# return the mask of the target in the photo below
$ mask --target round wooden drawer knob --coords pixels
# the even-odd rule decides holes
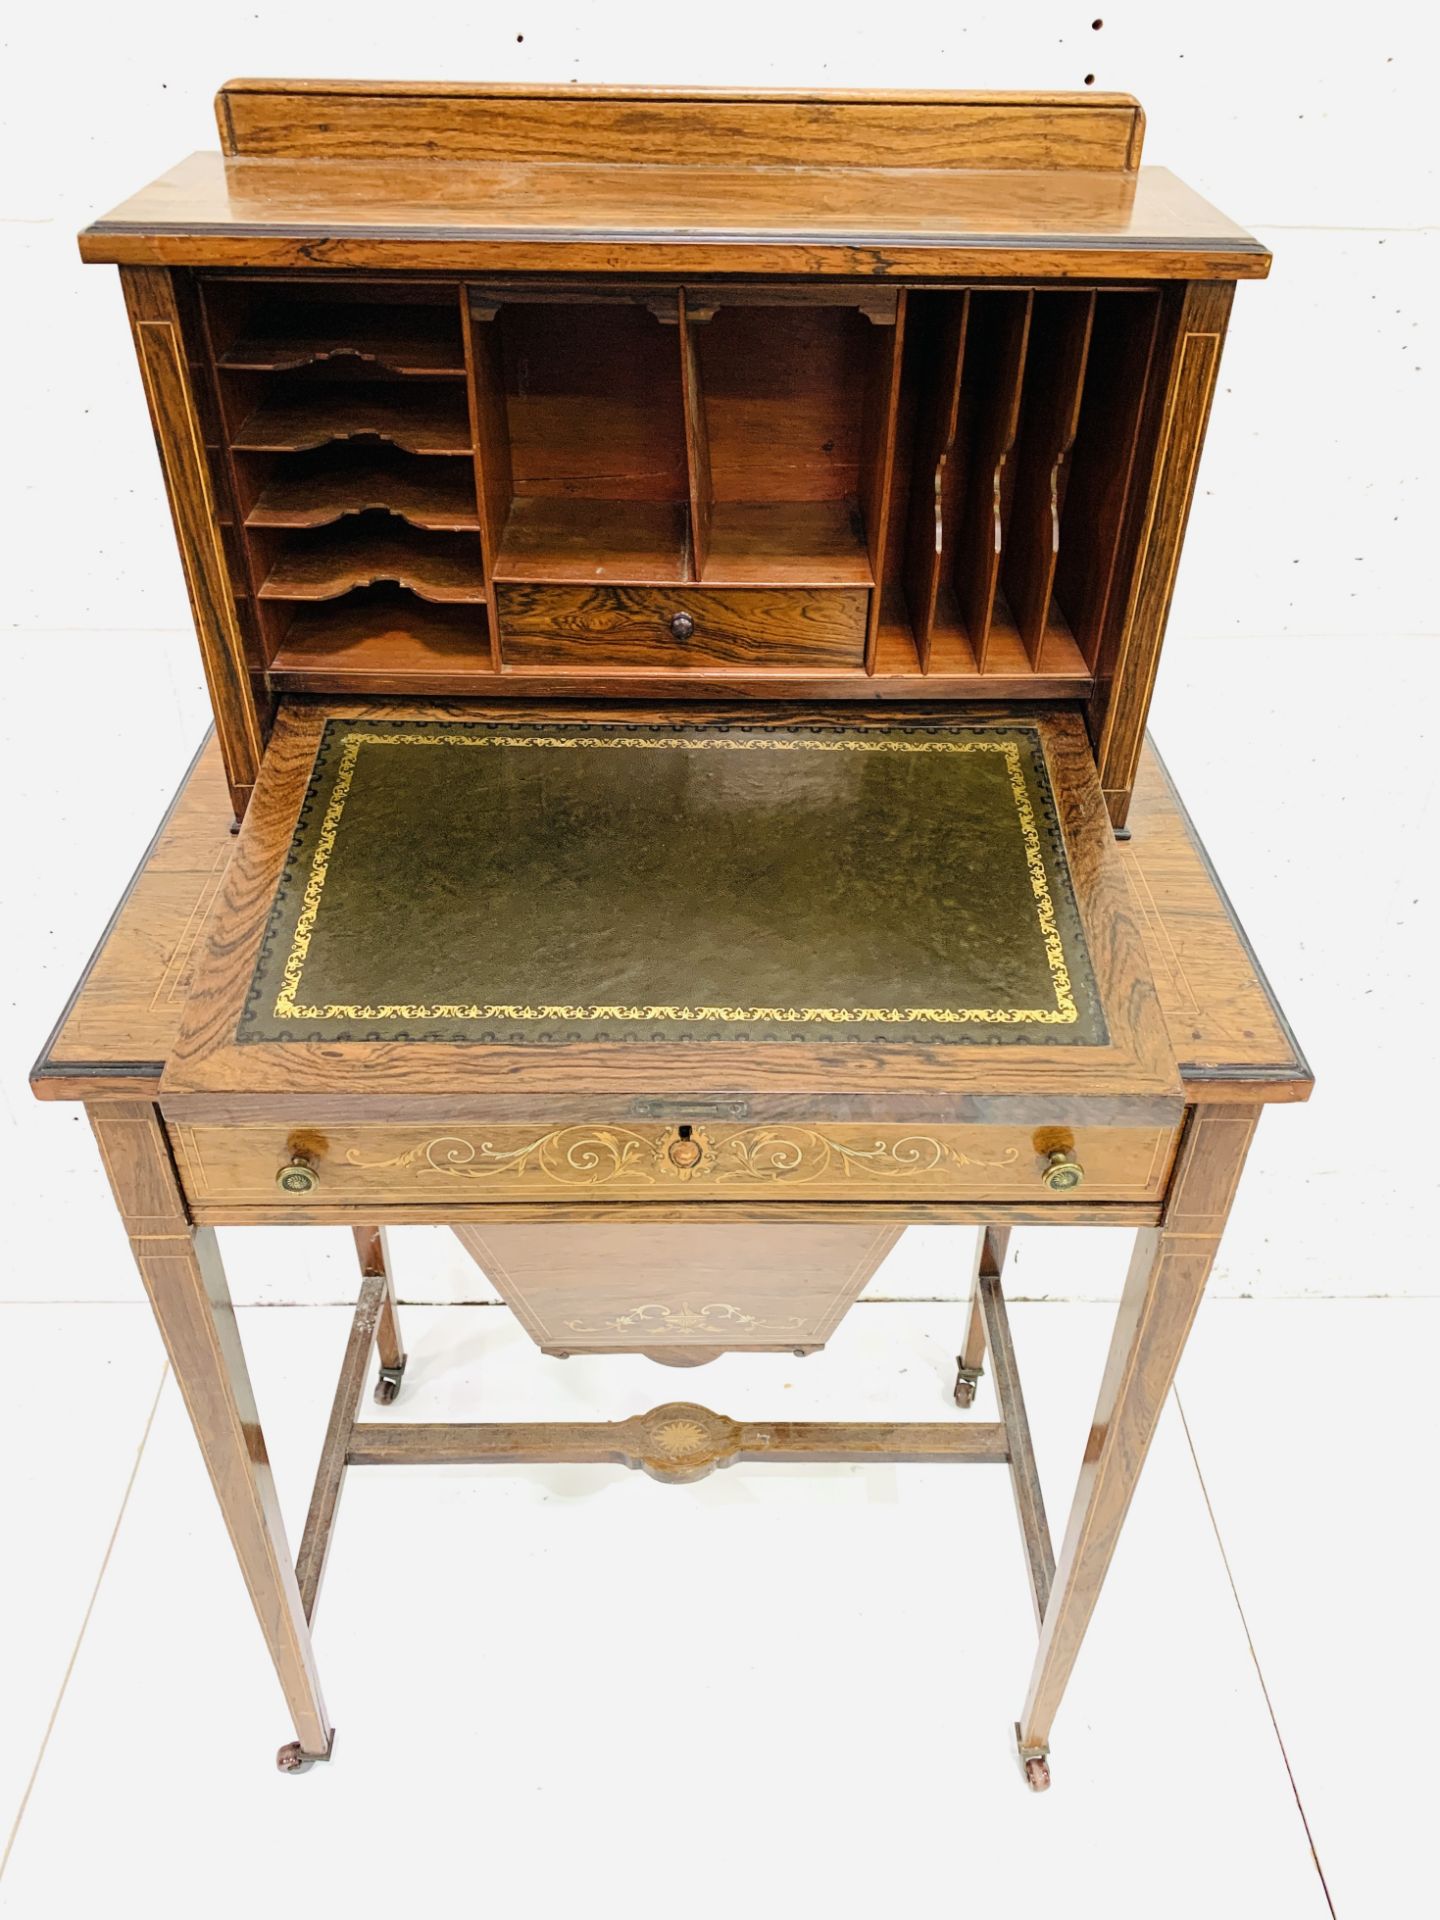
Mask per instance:
[[[1048,1153],[1046,1166],[1042,1176],[1043,1185],[1051,1192],[1069,1192],[1081,1187],[1084,1177],[1083,1168],[1067,1149],[1057,1148]]]
[[[281,1192],[293,1196],[304,1196],[312,1193],[318,1188],[320,1181],[319,1173],[311,1160],[298,1155],[279,1169],[276,1176],[276,1185]]]
[[[683,1170],[692,1169],[701,1161],[703,1149],[699,1142],[689,1137],[680,1137],[671,1142],[668,1149],[668,1156],[674,1166]]]
[[[672,615],[669,623],[672,636],[679,641],[687,640],[693,635],[695,624],[692,616],[682,611]]]

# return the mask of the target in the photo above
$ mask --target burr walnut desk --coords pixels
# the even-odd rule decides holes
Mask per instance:
[[[1143,732],[1233,285],[1266,272],[1265,250],[1161,171],[1139,168],[1142,116],[1126,97],[660,93],[236,81],[217,100],[223,155],[197,155],[82,235],[84,257],[119,265],[194,610],[216,725],[34,1070],[39,1097],[84,1100],[295,1724],[280,1764],[298,1770],[332,1749],[309,1633],[346,1469],[395,1462],[610,1461],[679,1482],[740,1460],[967,1460],[1008,1466],[1040,1632],[1017,1738],[1030,1784],[1047,1785],[1049,1733],[1205,1282],[1262,1105],[1306,1097],[1310,1075]],[[740,1350],[819,1350],[905,1224],[925,1219],[982,1230],[954,1398],[967,1409],[988,1356],[1001,1417],[906,1423],[736,1421],[684,1400],[615,1423],[427,1424],[356,1419],[373,1347],[386,1406],[406,1366],[382,1225],[451,1224],[543,1350],[636,1352],[688,1367]],[[287,1547],[213,1228],[274,1221],[352,1225],[363,1282],[298,1559]],[[1064,1540],[1052,1554],[999,1279],[1011,1227],[1069,1222],[1140,1229]]]

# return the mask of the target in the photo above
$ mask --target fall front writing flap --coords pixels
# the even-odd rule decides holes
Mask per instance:
[[[588,1089],[629,1099],[681,1088],[990,1092],[1047,1088],[1162,1094],[1176,1085],[1078,719],[830,715],[752,709],[678,721],[655,711],[597,715],[353,708],[284,712],[209,937],[166,1090],[463,1092]]]

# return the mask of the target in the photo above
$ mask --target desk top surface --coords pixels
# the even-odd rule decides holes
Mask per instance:
[[[595,1111],[638,1101],[744,1097],[753,1108],[801,1100],[833,1118],[977,1118],[976,1104],[1092,1101],[1109,1117],[1148,1120],[1179,1113],[1179,1083],[1081,720],[1071,712],[821,707],[757,703],[676,711],[669,705],[334,703],[282,703],[236,852],[219,893],[161,1093],[168,1114],[281,1116],[365,1105],[375,1115],[418,1117],[440,1102],[489,1119],[568,1101]]]
[[[1130,96],[789,93],[232,81],[216,101],[224,153],[196,153],[97,220],[80,237],[86,260],[136,265],[604,273],[837,275],[909,278],[1029,274],[1188,279],[1264,277],[1268,250],[1165,169],[1139,167],[1144,115]]]
[[[236,845],[218,750],[212,737],[199,754],[34,1068],[32,1083],[39,1098],[153,1097],[178,1034],[205,923]],[[1140,925],[1154,985],[1186,1088],[1203,1090],[1206,1098],[1291,1100],[1307,1098],[1312,1079],[1293,1035],[1154,751],[1147,746],[1139,772],[1131,818],[1132,838],[1116,849]]]

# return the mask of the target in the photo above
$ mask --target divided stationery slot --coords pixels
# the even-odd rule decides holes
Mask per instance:
[[[501,661],[509,669],[597,670],[742,668],[748,672],[863,671],[883,534],[898,367],[900,295],[885,289],[825,302],[788,290],[627,288],[579,299],[562,288],[516,292],[474,286],[469,291],[472,371],[482,505]]]
[[[259,310],[217,359],[222,370],[285,371],[328,362],[351,363],[401,376],[465,377],[463,345],[452,300],[441,306],[411,304],[329,303],[307,300]]]
[[[328,362],[304,372],[270,376],[232,375],[227,383],[241,413],[230,432],[230,447],[239,452],[299,453],[358,441],[383,443],[416,455],[471,455],[470,427],[464,386],[436,381],[407,385],[382,376],[373,379],[335,378]]]
[[[251,548],[259,563],[259,598],[271,601],[322,601],[335,599],[354,589],[387,582],[406,588],[422,600],[441,603],[483,603],[486,597],[483,566],[478,542],[465,534],[420,531],[387,511],[369,513],[312,531],[255,534]]]
[[[922,672],[1085,679],[1093,674],[1121,560],[1120,543],[1160,302],[1153,290],[976,289],[912,300],[913,383],[917,395],[913,467],[904,560],[905,593]]]
[[[234,591],[254,673],[275,687],[449,692],[632,683],[628,675],[838,698],[930,686],[945,697],[1084,698],[1115,638],[1135,564],[1135,498],[1151,459],[1146,396],[1164,302],[1157,287],[983,286],[906,291],[882,284],[469,282],[335,275],[319,290],[284,275],[217,273],[196,280],[201,420]]]
[[[417,528],[439,531],[479,531],[474,468],[464,460],[408,454],[387,443],[342,445],[281,458],[245,454],[237,462],[241,508],[246,528],[318,528],[370,510],[385,510]]]
[[[784,303],[772,297],[686,290],[683,332],[695,548],[701,581],[718,584],[874,586],[883,552],[876,473],[888,460],[889,389],[895,380],[897,298],[883,295],[878,316],[846,305]]]
[[[410,684],[417,675],[437,691],[493,672],[462,301],[454,283],[396,285],[343,281],[318,291],[292,282],[221,276],[205,286],[204,317],[217,388],[220,432],[239,524],[235,531],[271,684],[334,691]]]
[[[692,577],[687,521],[687,478],[677,347],[678,297],[576,301],[515,295],[495,296],[471,289],[472,351],[485,528],[495,580],[522,582],[641,584],[679,582]]]
[[[399,586],[383,585],[356,589],[332,600],[283,602],[268,609],[273,650],[269,675],[275,687],[303,691],[464,693],[472,689],[477,674],[490,673],[489,638],[484,608],[469,602],[430,602]]]

